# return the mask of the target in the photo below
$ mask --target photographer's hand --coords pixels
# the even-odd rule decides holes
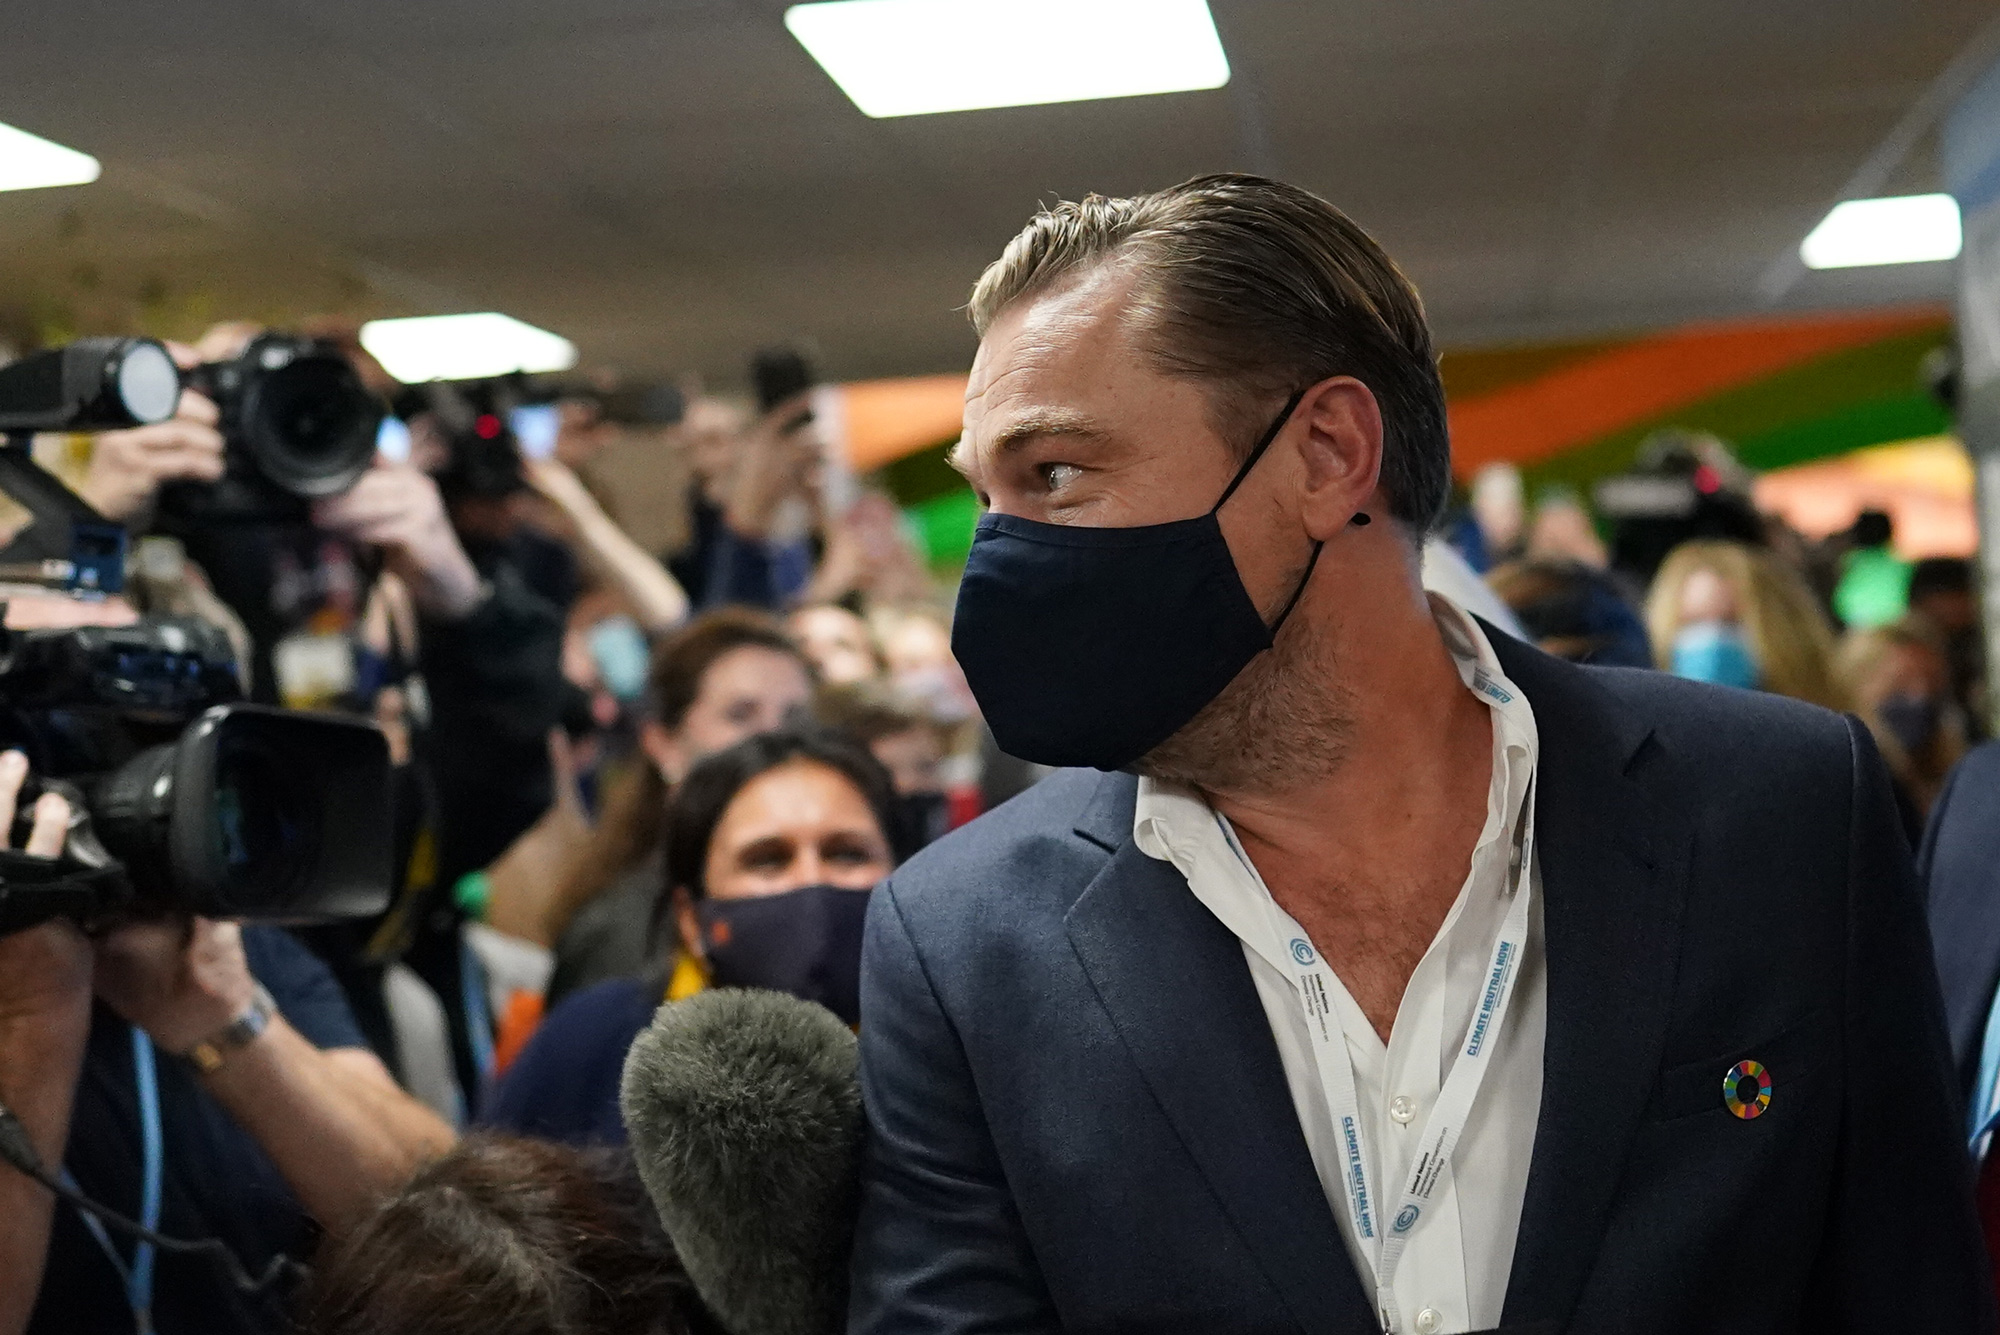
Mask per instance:
[[[257,1036],[226,1051],[220,1064],[201,1073],[202,1084],[269,1156],[308,1213],[332,1234],[362,1215],[379,1197],[400,1187],[422,1161],[449,1148],[453,1133],[436,1115],[401,1090],[377,1056],[363,1048],[318,1049],[276,1013]],[[113,932],[98,945],[97,992],[113,1009],[148,1032],[163,1050],[180,1055],[218,1035],[251,1008],[258,986],[246,963],[239,926],[198,919],[178,924],[140,923]]]
[[[217,426],[219,413],[211,400],[190,390],[182,392],[175,417],[149,426],[100,433],[94,438],[88,471],[78,493],[107,519],[123,523],[148,507],[162,483],[181,480],[215,481],[223,475],[225,444]],[[195,349],[172,343],[170,350],[181,367],[193,366],[201,360]]]
[[[389,567],[408,584],[418,605],[428,614],[452,621],[470,614],[482,600],[482,581],[452,527],[434,481],[418,468],[381,460],[346,493],[316,502],[313,514],[317,526],[383,549]]]
[[[67,1141],[72,1102],[89,1031],[92,961],[90,944],[75,926],[61,919],[0,936],[0,1100],[20,1121],[44,1166],[59,1164]],[[52,1215],[53,1197],[30,1178],[0,1164],[0,1274],[10,1278],[0,1285],[0,1335],[16,1335],[26,1327],[37,1295]],[[32,831],[21,851],[51,858],[61,853],[70,812],[65,800],[50,794],[36,804]],[[0,754],[0,839],[12,828],[18,795],[29,768],[19,752]]]
[[[808,494],[814,472],[823,457],[823,446],[815,424],[805,419],[810,405],[809,395],[801,394],[771,409],[739,440],[737,461],[729,486],[723,519],[732,531],[747,538],[768,539],[783,501]]]

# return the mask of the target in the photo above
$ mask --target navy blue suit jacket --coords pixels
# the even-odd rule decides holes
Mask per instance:
[[[1919,861],[1925,884],[1949,1031],[1961,1094],[1969,1093],[1976,1073],[1987,1018],[2000,980],[2000,741],[1975,749],[1957,766],[1933,808]]]
[[[1993,1322],[1990,1274],[1978,1236],[1930,947],[1885,772],[1864,729],[1835,715],[1770,696],[1708,688],[1645,672],[1574,668],[1495,633],[1504,668],[1531,700],[1541,735],[1539,822],[1549,997],[1543,1100],[1505,1309],[1506,1328],[1592,1332],[1989,1330]],[[1062,773],[929,849],[894,875],[870,906],[862,995],[861,1067],[868,1122],[849,1329],[859,1334],[1052,1331],[1371,1332],[1378,1329],[1309,1157],[1270,1030],[1237,939],[1195,899],[1174,867],[1142,855],[1131,840],[1135,779],[1082,771]],[[1775,1079],[1769,1111],[1741,1121],[1723,1105],[1723,1075],[1741,1058],[1760,1060]]]

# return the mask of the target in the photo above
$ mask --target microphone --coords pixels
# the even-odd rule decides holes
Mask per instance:
[[[863,1126],[856,1037],[833,1013],[814,1003],[774,991],[721,989],[663,1006],[627,1054],[619,1100],[638,1171],[688,1275],[707,1306],[734,1335],[839,1335],[844,1330],[849,1261],[858,1195],[858,1164]]]

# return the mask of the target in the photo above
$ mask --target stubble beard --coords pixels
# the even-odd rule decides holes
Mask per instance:
[[[1190,722],[1144,756],[1133,768],[1141,775],[1182,784],[1205,793],[1249,793],[1279,790],[1329,777],[1346,761],[1354,730],[1356,699],[1341,683],[1333,650],[1309,623],[1295,621],[1282,628],[1272,649],[1258,656]]]

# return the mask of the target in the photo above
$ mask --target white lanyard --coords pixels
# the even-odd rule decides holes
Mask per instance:
[[[1509,876],[1511,901],[1495,940],[1479,1002],[1453,1065],[1424,1127],[1394,1214],[1384,1223],[1372,1188],[1362,1141],[1360,1104],[1346,1040],[1332,1007],[1333,974],[1295,921],[1267,895],[1272,940],[1295,977],[1343,1165],[1344,1196],[1353,1228],[1374,1271],[1379,1315],[1385,1332],[1397,1331],[1401,1321],[1392,1283],[1409,1239],[1450,1174],[1452,1154],[1484,1080],[1512,998],[1529,927],[1528,880],[1532,863],[1534,781],[1531,775],[1515,826]],[[1232,848],[1244,856],[1227,826]]]

